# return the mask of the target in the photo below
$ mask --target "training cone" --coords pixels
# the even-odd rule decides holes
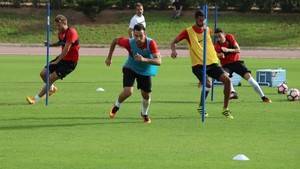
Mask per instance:
[[[233,160],[242,161],[246,161],[250,160],[246,155],[242,154],[239,154],[235,156],[234,155]]]
[[[96,92],[102,92],[106,91],[102,88],[100,87],[96,89]]]

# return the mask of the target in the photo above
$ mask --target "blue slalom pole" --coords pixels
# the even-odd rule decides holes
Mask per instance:
[[[47,4],[47,34],[46,32],[47,39],[47,43],[46,60],[46,70],[47,68],[46,75],[46,102],[46,106],[48,106],[49,90],[48,92],[49,86],[49,53],[50,41],[49,43],[50,35],[50,1],[48,1]]]
[[[217,28],[218,14],[218,10],[216,2],[215,4],[214,17],[214,32]],[[212,79],[212,84],[211,97],[211,101],[214,101],[214,87],[215,79]],[[213,41],[214,45],[216,42],[216,37],[214,33]]]
[[[206,63],[207,45],[207,29],[206,29],[208,21],[208,16],[207,18],[208,11],[208,7],[206,3],[203,7],[203,9],[205,16],[204,27],[203,42],[203,62],[202,79],[202,87],[201,102],[202,112],[201,116],[202,122],[203,124],[205,120],[206,106],[205,102],[206,86]]]

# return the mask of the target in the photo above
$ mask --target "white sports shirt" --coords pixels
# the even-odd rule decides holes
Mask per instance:
[[[135,25],[139,23],[143,24],[146,29],[146,24],[145,19],[143,15],[139,16],[138,15],[134,15],[131,19],[130,21],[129,28],[133,29]]]

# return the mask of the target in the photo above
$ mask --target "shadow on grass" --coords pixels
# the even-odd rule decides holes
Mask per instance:
[[[6,126],[2,126],[1,125],[0,130],[20,130],[33,129],[48,128],[65,127],[69,127],[86,126],[95,125],[114,124],[122,124],[139,123],[137,122],[131,122],[128,121],[124,122],[99,122],[83,123],[79,123],[61,124],[53,124],[35,125],[24,125]]]
[[[169,100],[171,101],[164,100],[166,101],[158,100],[151,100],[152,105],[153,103],[168,104],[197,104],[200,102],[194,101],[175,101],[175,100],[173,101]],[[109,104],[109,103],[113,104],[113,101],[94,101],[90,102],[79,102],[75,104]],[[138,104],[136,103],[140,104],[142,102],[140,101],[124,101],[126,102],[122,104]]]
[[[4,103],[0,103],[0,107],[3,106],[17,106],[22,105],[22,106],[26,105],[30,105],[28,103],[24,101],[25,102],[18,102]]]
[[[140,118],[134,117],[119,117],[114,120],[112,120],[107,117],[49,117],[45,118],[33,117],[25,117],[23,118],[1,119],[0,120],[0,121],[5,122],[14,122],[14,123],[22,121],[23,122],[29,120],[29,121],[36,120],[40,122],[47,122],[49,120],[55,120],[57,124],[35,124],[37,125],[29,124],[23,124],[7,126],[0,126],[0,130],[19,130],[36,129],[47,128],[68,127],[88,126],[97,125],[107,125],[128,124],[140,124],[144,125]],[[197,119],[197,117],[193,116],[175,116],[173,117],[159,117],[153,118],[154,121],[169,120],[186,120]],[[81,122],[61,123],[57,123],[57,120],[93,120],[93,122]],[[213,116],[207,118],[211,119],[222,119],[222,117],[217,117]],[[95,122],[95,120],[99,120],[99,122]],[[200,114],[199,117],[200,119]],[[121,121],[116,121],[119,120]]]

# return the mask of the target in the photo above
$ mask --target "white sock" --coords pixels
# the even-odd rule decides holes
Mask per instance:
[[[37,102],[41,99],[38,94],[34,96],[35,102]]]
[[[261,97],[265,96],[261,88],[257,82],[252,78],[254,77],[250,77],[248,80],[249,84],[253,87],[257,94],[258,93],[260,96]]]
[[[205,87],[207,88],[205,88],[207,92],[210,92],[211,88]]]
[[[50,91],[52,91],[54,87],[53,83],[50,87]]]
[[[233,86],[233,85],[232,81],[230,84],[232,84],[230,86],[231,92],[236,92]]]
[[[142,101],[142,115],[148,115],[148,113],[150,105],[151,99],[149,98],[148,100],[144,99]]]
[[[119,109],[121,105],[121,104],[118,100],[118,98],[115,103],[115,107],[116,105]]]

